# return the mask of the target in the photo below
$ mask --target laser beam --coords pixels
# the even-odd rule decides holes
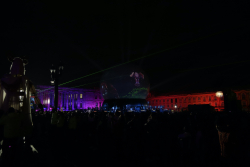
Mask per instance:
[[[241,24],[241,25],[237,27],[231,28],[225,30],[225,29],[221,31],[219,31],[215,33],[210,34],[196,39],[191,40],[187,42],[177,45],[174,46],[163,50],[146,55],[129,61],[113,66],[96,72],[86,75],[82,77],[80,77],[76,79],[63,83],[57,86],[60,86],[76,81],[87,77],[90,76],[106,71],[117,67],[123,65],[139,60],[145,58],[162,53],[170,50],[175,49],[188,44],[200,41],[200,40],[204,39],[217,35],[221,34],[233,29],[238,28],[244,24]],[[51,89],[54,89],[52,88],[54,87],[50,88],[43,90],[43,91]]]

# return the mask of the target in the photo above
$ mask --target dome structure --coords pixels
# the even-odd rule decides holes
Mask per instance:
[[[104,73],[101,79],[100,86],[100,91],[102,95],[105,100],[110,99],[146,99],[147,96],[149,92],[150,86],[148,78],[144,71],[140,68],[135,66],[127,66],[123,65],[118,67],[117,67],[110,70]]]

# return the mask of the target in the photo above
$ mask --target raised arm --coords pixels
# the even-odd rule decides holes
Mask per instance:
[[[140,77],[144,79],[144,76],[141,72],[139,73]]]

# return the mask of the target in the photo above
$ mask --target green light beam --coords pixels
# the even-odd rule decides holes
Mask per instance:
[[[67,84],[71,82],[76,81],[80,79],[85,78],[89,76],[93,76],[92,75],[100,73],[119,66],[133,62],[144,58],[152,56],[157,54],[162,53],[166,51],[174,49],[191,43],[199,41],[203,39],[211,37],[219,34],[224,33],[228,31],[239,27],[243,25],[242,23],[240,26],[233,28],[220,31],[209,35],[205,36],[192,40],[188,41],[188,42],[177,45],[160,51],[140,57],[133,60],[122,63],[105,69],[103,70],[98,71],[91,74],[89,74],[79,78],[66,82],[59,85],[57,86],[61,86]],[[43,90],[44,91],[51,89],[52,89],[54,88],[50,88]]]

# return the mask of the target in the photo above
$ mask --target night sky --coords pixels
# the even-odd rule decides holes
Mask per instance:
[[[9,72],[10,63],[7,59],[7,55],[20,56],[25,55],[29,56],[29,63],[26,67],[26,74],[35,85],[50,85],[50,68],[52,63],[58,63],[60,59],[64,65],[63,75],[60,79],[60,84],[78,78],[131,60],[130,64],[139,66],[146,72],[149,77],[152,92],[160,95],[165,93],[217,89],[225,87],[248,87],[250,82],[249,65],[250,65],[249,50],[249,1],[219,1],[215,0],[191,1],[178,0],[172,1],[157,0],[111,1],[93,1],[86,3],[74,1],[54,1],[22,0],[1,2],[0,9],[1,16],[0,37],[1,44],[0,71],[0,77]],[[99,82],[103,72],[63,85],[71,87],[86,84],[86,88],[99,87]]]

